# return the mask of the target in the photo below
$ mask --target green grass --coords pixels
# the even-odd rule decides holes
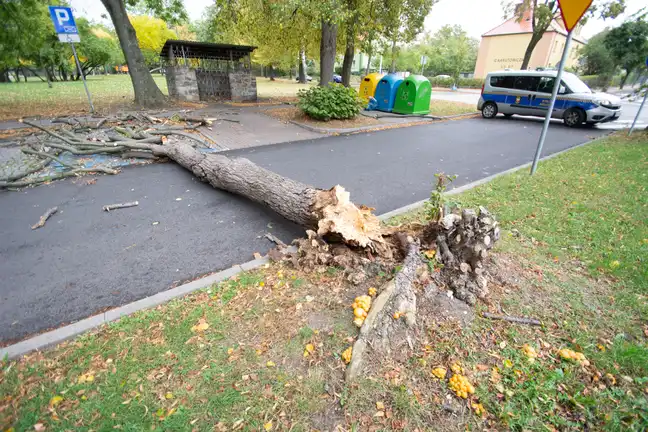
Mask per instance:
[[[508,325],[477,318],[467,339],[481,340],[488,335],[497,334],[497,344],[504,342],[505,348],[495,350],[498,361],[492,358],[493,351],[474,350],[468,362],[473,368],[480,363],[497,367],[502,376],[499,389],[487,376],[477,377],[479,397],[489,412],[510,430],[582,430],[585,424],[598,430],[646,430],[648,426],[648,300],[648,170],[648,135],[640,132],[631,139],[618,135],[572,151],[540,164],[536,176],[530,177],[526,168],[450,199],[465,207],[485,206],[496,215],[502,226],[504,235],[498,249],[520,265],[509,270],[520,280],[519,285],[493,299],[509,314],[538,317],[547,326],[539,329]],[[585,354],[591,365],[586,368],[559,358],[556,354],[558,348],[569,348]],[[529,363],[520,348],[525,342],[544,354],[536,363]],[[419,210],[391,222],[398,223],[423,219],[423,211]],[[612,384],[603,378],[610,373],[616,382]],[[511,361],[511,368],[504,365],[505,360]]]
[[[458,102],[439,100],[432,99],[430,103],[430,115],[437,116],[447,116],[454,115],[471,113],[475,113],[476,109],[475,105]]]
[[[54,82],[52,89],[48,88],[48,84],[37,79],[31,79],[26,83],[0,83],[0,120],[11,119],[32,116],[52,116],[85,113],[90,112],[82,81]],[[87,81],[95,107],[102,112],[110,112],[117,109],[131,106],[134,96],[130,75],[88,76]],[[257,79],[258,93],[260,99],[280,99],[296,97],[298,90],[309,87],[313,84],[304,85],[285,79],[278,79],[274,81],[261,77]],[[164,94],[168,94],[165,76],[153,74],[154,80]]]
[[[54,116],[90,111],[82,81],[54,82],[52,89],[48,88],[47,83],[36,80],[30,80],[26,83],[0,83],[0,119],[13,119],[28,116]],[[95,107],[100,110],[113,110],[117,108],[130,105],[134,97],[131,81],[129,75],[122,75],[94,76],[90,75],[87,79],[88,87],[92,96]],[[165,77],[154,73],[154,79],[164,94],[167,94],[166,81]]]
[[[540,328],[487,320],[478,314],[470,328],[460,329],[452,323],[438,324],[427,330],[425,345],[401,363],[389,358],[376,365],[378,373],[347,387],[343,383],[343,366],[339,358],[356,334],[347,302],[358,293],[339,289],[346,275],[338,268],[308,275],[278,265],[249,273],[152,310],[141,312],[45,353],[34,353],[17,362],[0,362],[0,429],[31,430],[39,422],[51,430],[186,430],[189,425],[197,430],[259,430],[270,421],[274,429],[310,430],[340,423],[357,430],[414,430],[440,424],[437,430],[488,429],[523,431],[578,430],[642,431],[648,429],[648,290],[646,270],[648,235],[645,212],[648,206],[648,135],[638,133],[631,139],[616,135],[543,162],[534,178],[524,171],[505,176],[454,198],[464,206],[484,205],[497,215],[504,231],[496,259],[515,282],[499,287],[491,283],[491,300],[476,310],[503,310],[506,314],[537,317],[545,324]],[[431,377],[429,368],[459,360],[477,391],[470,402],[448,397],[447,383]],[[565,348],[583,353],[590,364],[586,366],[560,358],[558,350]],[[488,413],[484,419],[470,414],[471,402],[482,402]],[[540,355],[531,363],[521,350],[527,343]],[[450,416],[442,406],[452,401],[462,415]],[[378,401],[386,407],[385,418],[375,416]],[[210,325],[202,334],[191,329],[203,321]],[[391,222],[421,219],[421,211]],[[316,346],[312,356],[303,356],[306,343]],[[328,321],[326,332],[310,327]],[[83,375],[93,377],[91,383],[78,378]],[[383,274],[374,286],[389,277]],[[300,317],[293,311],[309,311]]]

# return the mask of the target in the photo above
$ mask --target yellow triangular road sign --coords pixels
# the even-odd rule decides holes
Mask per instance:
[[[561,13],[567,31],[571,31],[577,25],[579,21],[591,5],[592,0],[558,0]]]

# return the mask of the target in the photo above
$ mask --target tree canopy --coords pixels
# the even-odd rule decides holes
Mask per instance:
[[[622,88],[630,73],[643,64],[648,54],[648,22],[645,15],[627,21],[607,33],[604,38],[604,43],[612,60],[627,71],[621,83]]]

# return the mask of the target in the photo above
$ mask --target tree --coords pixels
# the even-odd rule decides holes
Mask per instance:
[[[382,35],[391,45],[391,61],[390,72],[395,72],[396,68],[396,56],[399,43],[409,43],[422,31],[425,19],[429,13],[432,7],[438,0],[385,0],[377,4],[378,8],[377,15],[382,24]]]
[[[505,15],[511,17],[515,17],[518,22],[528,19],[531,21],[532,29],[532,34],[524,55],[521,69],[527,69],[533,52],[535,48],[553,21],[560,18],[558,0],[523,0],[521,4],[516,0],[512,0],[504,3]],[[624,12],[625,8],[625,0],[600,0],[591,6],[586,14],[581,20],[580,25],[584,25],[589,17],[595,16],[603,19],[610,18],[614,18]]]
[[[115,38],[108,30],[100,26],[91,26],[85,18],[78,18],[76,21],[80,36],[81,41],[77,46],[77,50],[81,66],[82,72],[84,76],[92,69],[98,67],[103,66],[109,63],[115,63],[120,56],[119,48]],[[76,71],[76,79],[80,78],[78,71]]]
[[[176,33],[168,28],[167,24],[161,19],[145,15],[141,16],[133,16],[129,17],[137,36],[137,40],[147,65],[150,68],[159,63],[159,53],[167,39],[177,39]]]
[[[165,102],[165,98],[153,79],[146,65],[144,57],[138,45],[136,33],[128,17],[124,0],[101,0],[110,15],[129,69],[129,73],[134,89],[136,104],[146,107],[159,106]],[[167,18],[170,22],[187,16],[181,0],[170,0],[166,2],[158,0],[125,0],[133,7],[143,1],[156,16],[165,16],[169,13],[176,14]],[[165,9],[170,3],[171,7]]]
[[[478,48],[479,44],[477,40],[468,36],[467,32],[463,30],[460,26],[444,26],[433,36],[429,42],[429,61],[432,67],[436,68],[436,74],[447,74],[457,80],[461,72],[473,71],[476,61]]]
[[[625,74],[620,84],[620,89],[624,86],[630,73],[638,67],[642,65],[648,54],[648,23],[646,20],[646,14],[625,22],[620,26],[611,30],[605,35],[604,42],[614,62],[625,69]]]

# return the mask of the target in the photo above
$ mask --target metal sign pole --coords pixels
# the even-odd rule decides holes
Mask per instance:
[[[559,67],[553,89],[545,120],[532,165],[530,174],[533,175],[536,171],[538,162],[541,155],[542,149],[550,122],[558,92],[559,91],[563,70],[568,57],[568,53],[572,38],[572,32],[569,30],[566,40]]]
[[[641,113],[647,98],[648,98],[648,87],[647,89],[642,102],[637,113],[630,129],[628,133],[628,136],[630,136],[634,129],[638,119],[639,119]]]
[[[79,73],[83,81],[84,86],[87,96],[90,107],[91,114],[95,112],[94,108],[90,93],[87,85],[86,80],[81,67],[77,54],[74,43],[70,42],[70,43]]]

